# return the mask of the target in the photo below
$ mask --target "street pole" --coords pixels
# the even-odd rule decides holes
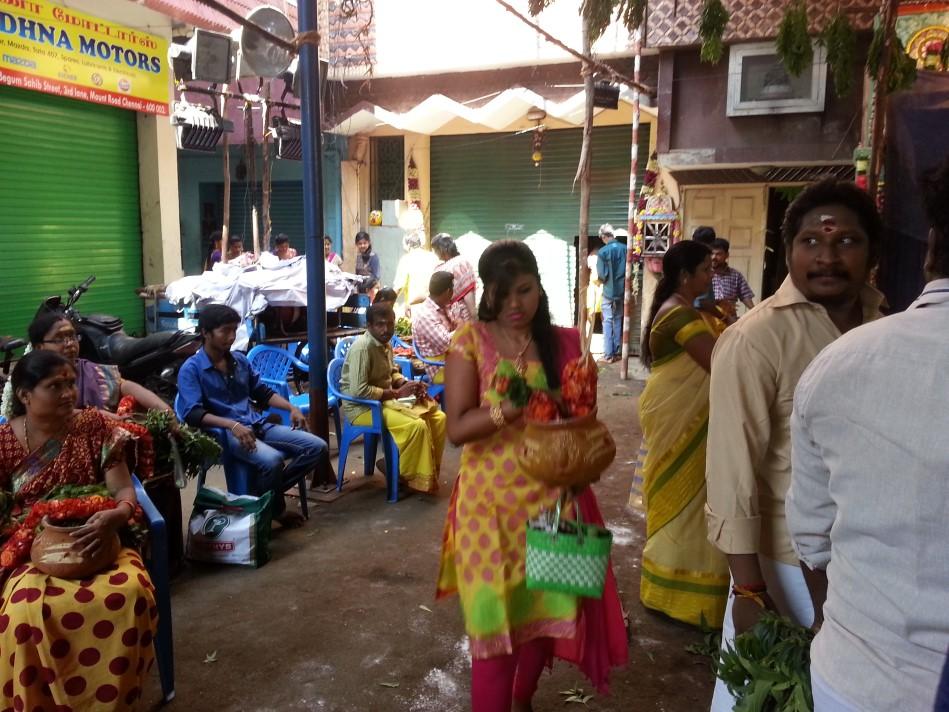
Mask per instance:
[[[637,183],[637,172],[640,114],[640,93],[639,88],[642,41],[642,27],[634,30],[634,77],[635,83],[633,87],[633,110],[628,214],[627,231],[628,232],[624,292],[622,343],[620,376],[622,380],[629,380],[629,336],[631,332],[631,322],[633,295],[633,272],[634,246],[636,238],[636,221],[638,208]]]
[[[301,94],[304,222],[307,282],[307,331],[309,346],[309,424],[311,432],[328,442],[327,381],[327,357],[325,275],[322,240],[323,230],[321,119],[319,87],[320,83],[317,43],[304,42],[299,49],[299,65]],[[317,0],[300,0],[298,7],[298,28],[300,36],[310,36],[317,31]],[[328,458],[318,466],[316,482],[327,483],[334,477]]]

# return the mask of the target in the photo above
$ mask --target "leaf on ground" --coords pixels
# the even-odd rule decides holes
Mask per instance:
[[[420,604],[419,607],[420,609],[425,611],[429,613],[433,613],[432,609],[427,606],[423,604]]]
[[[388,688],[398,688],[399,686],[399,682],[395,682],[383,681],[379,683],[379,685]]]
[[[217,662],[217,649],[205,655],[204,664]]]
[[[586,694],[583,689],[576,685],[574,688],[564,691],[560,691],[560,695],[564,697],[563,704],[570,704],[574,703],[586,705],[594,696],[591,694]]]

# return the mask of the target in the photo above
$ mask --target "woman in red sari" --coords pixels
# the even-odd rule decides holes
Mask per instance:
[[[43,574],[27,560],[19,564],[13,550],[4,545],[0,555],[0,708],[51,710],[80,709],[113,710],[134,709],[153,659],[152,640],[157,619],[153,587],[138,552],[123,547],[116,561],[100,574],[84,580],[66,580]],[[93,513],[75,534],[75,549],[89,557],[129,523],[138,509],[135,494],[122,451],[127,434],[93,408],[76,413],[76,372],[70,361],[50,351],[36,351],[25,356],[12,372],[15,400],[12,421],[0,426],[0,497],[6,504],[0,543],[7,545],[16,524],[39,501],[62,485],[106,485],[115,506]]]

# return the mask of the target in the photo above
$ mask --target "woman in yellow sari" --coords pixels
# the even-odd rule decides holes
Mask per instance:
[[[647,538],[643,553],[640,597],[645,606],[692,625],[722,626],[729,581],[726,558],[707,541],[704,508],[706,497],[705,465],[709,406],[709,369],[716,333],[693,305],[695,298],[707,291],[711,278],[709,249],[698,242],[684,241],[672,246],[663,258],[663,275],[658,285],[642,344],[642,362],[652,370],[638,405],[644,440],[648,443],[642,465],[644,506],[646,510]]]

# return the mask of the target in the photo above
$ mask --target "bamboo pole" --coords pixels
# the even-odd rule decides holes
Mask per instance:
[[[256,144],[254,136],[252,105],[250,101],[245,101],[244,108],[245,140],[245,152],[247,164],[247,179],[249,186],[252,223],[252,250],[255,254],[260,255],[259,242],[259,229],[257,215],[256,185],[257,181],[256,158]]]
[[[578,321],[579,331],[582,336],[586,335],[587,324],[586,293],[589,280],[589,269],[587,263],[589,224],[589,214],[591,195],[590,185],[592,156],[592,137],[594,80],[592,68],[587,65],[581,65],[581,73],[584,77],[585,99],[584,125],[578,174],[580,181],[580,211],[578,233],[578,246],[577,255],[579,270],[578,291]],[[588,23],[584,17],[583,24],[583,54],[589,56],[591,50],[591,42]]]
[[[631,332],[631,319],[633,303],[633,269],[634,247],[638,207],[637,184],[637,174],[640,116],[640,92],[634,85],[633,94],[633,114],[631,144],[631,159],[629,193],[627,231],[628,231],[625,274],[621,362],[620,374],[621,380],[629,380],[629,336]],[[638,84],[641,68],[642,32],[641,27],[634,31],[634,78]]]
[[[872,123],[870,167],[868,174],[868,192],[874,200],[878,199],[879,178],[882,169],[885,147],[885,118],[888,96],[887,88],[889,81],[891,58],[894,48],[891,40],[894,36],[899,0],[883,0],[884,4],[882,21],[884,38],[880,64],[875,79]]]

